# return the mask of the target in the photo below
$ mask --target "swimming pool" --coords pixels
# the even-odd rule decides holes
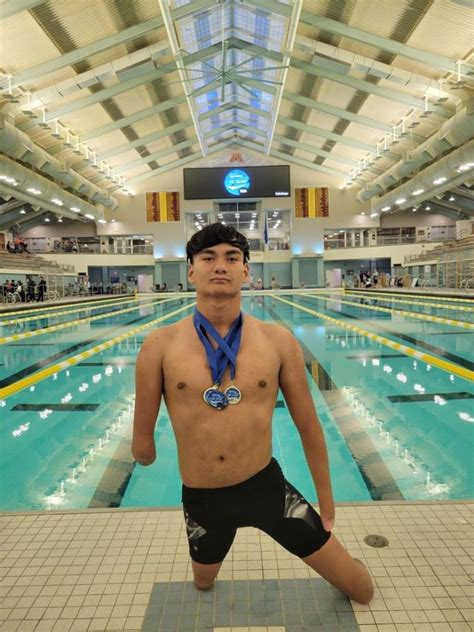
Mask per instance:
[[[474,414],[472,381],[474,362],[472,341],[474,312],[469,301],[439,297],[394,297],[368,292],[307,292],[244,295],[242,309],[258,318],[283,325],[294,332],[303,348],[310,387],[328,442],[334,493],[337,501],[452,499],[472,498],[474,486],[472,460]],[[172,323],[192,313],[193,295],[162,297],[150,296],[51,308],[41,313],[29,310],[13,315],[1,314],[0,395],[1,436],[0,471],[0,510],[7,511],[101,507],[179,506],[180,486],[175,445],[166,409],[162,404],[156,428],[157,461],[147,468],[134,464],[130,453],[135,359],[143,338],[153,326]],[[274,452],[288,478],[313,502],[316,498],[297,433],[280,394],[274,414]]]

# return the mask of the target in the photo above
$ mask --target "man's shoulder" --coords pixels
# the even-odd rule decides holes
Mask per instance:
[[[145,338],[143,344],[143,348],[158,348],[161,352],[165,351],[167,347],[175,342],[177,337],[185,330],[188,328],[189,317],[174,323],[153,329]]]
[[[283,326],[275,323],[271,323],[261,320],[250,315],[245,314],[245,318],[247,321],[249,326],[256,330],[259,334],[267,336],[275,340],[286,340],[292,337],[291,332]]]

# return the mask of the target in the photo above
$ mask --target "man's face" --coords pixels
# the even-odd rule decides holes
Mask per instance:
[[[189,268],[188,275],[189,282],[195,285],[197,292],[203,295],[212,296],[234,296],[240,292],[242,284],[249,279],[249,269],[248,264],[244,264],[242,251],[231,244],[222,243],[203,250],[196,254]]]

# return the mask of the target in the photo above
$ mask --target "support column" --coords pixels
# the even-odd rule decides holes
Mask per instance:
[[[299,288],[299,260],[294,258],[291,260],[292,272],[292,288],[295,289]]]

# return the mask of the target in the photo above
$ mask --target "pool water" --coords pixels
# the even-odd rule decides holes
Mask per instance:
[[[265,321],[277,323],[293,331],[303,348],[309,385],[327,440],[335,501],[464,499],[473,497],[473,387],[473,311],[468,302],[418,296],[411,300],[363,294],[317,292],[289,293],[243,296],[243,311]],[[103,507],[179,506],[181,493],[175,443],[166,408],[162,403],[155,432],[158,459],[148,468],[135,464],[130,454],[135,360],[143,338],[153,326],[173,323],[192,313],[194,301],[192,294],[164,299],[151,296],[83,306],[63,306],[38,315],[33,312],[1,316],[0,395],[0,478],[0,511],[17,511]],[[280,393],[275,409],[273,449],[288,479],[313,502],[316,495],[296,429]]]

